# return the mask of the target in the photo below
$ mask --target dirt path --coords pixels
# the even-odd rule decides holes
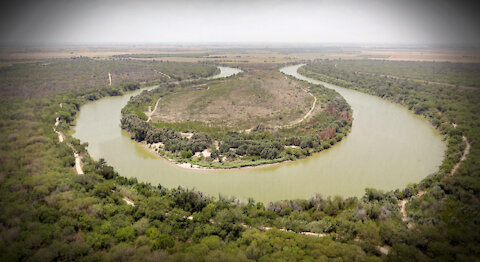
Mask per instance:
[[[390,252],[391,247],[387,245],[383,246],[376,246],[377,250],[383,254],[386,255],[388,255]]]
[[[75,164],[75,170],[78,175],[84,174],[82,167],[81,156],[75,150],[71,144],[66,144],[70,147],[71,147],[74,152]],[[57,128],[60,123],[60,119],[61,118],[57,117],[54,126],[54,130],[58,135],[59,142],[62,143],[65,141],[65,136],[61,131],[57,131]]]
[[[292,232],[297,234],[313,236],[318,237],[324,237],[328,235],[329,234],[321,233],[317,233],[308,231],[304,232],[296,232],[288,229],[282,228],[277,229],[284,232]],[[272,229],[274,228],[268,227],[261,227],[258,229],[261,229],[263,231],[267,231]]]
[[[312,113],[316,106],[317,100],[317,99],[314,95],[309,92],[307,93],[314,98],[314,101],[310,110],[298,123],[302,122],[303,121],[309,117]]]
[[[155,72],[164,76],[170,79],[171,77],[168,75],[162,72],[155,70],[154,69]]]
[[[308,231],[302,232],[296,232],[288,229],[282,228],[278,228],[279,231],[288,232],[292,232],[296,234],[306,235],[318,237],[324,237],[329,235],[330,234],[322,233],[317,233]],[[264,231],[268,231],[273,229],[272,227],[262,226],[257,228],[258,229]],[[241,226],[245,228],[251,229],[252,228],[256,228],[245,224],[244,223],[240,223]],[[209,221],[214,224],[215,224],[215,221],[211,220]]]
[[[406,204],[411,200],[409,199],[404,199],[400,201],[399,201],[398,205],[399,205],[402,216],[402,221],[407,222],[408,220],[408,216],[406,208]],[[425,192],[426,191],[420,190],[416,195],[416,197],[418,197],[422,196]]]
[[[300,119],[296,120],[291,123],[285,125],[279,126],[275,126],[274,129],[289,128],[304,121],[305,120],[311,115],[315,108],[316,107],[317,99],[313,94],[308,91],[309,90],[304,89],[308,94],[314,98],[314,101],[310,110]],[[248,130],[251,131],[251,129]]]
[[[466,143],[466,147],[463,153],[463,154],[460,159],[455,165],[452,169],[449,175],[453,175],[456,171],[460,165],[466,158],[470,151],[471,147],[471,145],[468,140],[466,136],[462,136],[462,140]]]
[[[75,167],[76,173],[80,175],[83,174],[84,174],[81,164],[81,160],[80,155],[76,152],[74,152],[75,162]]]
[[[399,205],[402,216],[402,219],[401,220],[405,222],[408,220],[408,215],[406,209],[406,205],[408,202],[408,200],[406,199],[404,199],[400,201],[399,200],[398,205]]]
[[[157,108],[160,100],[162,98],[159,98],[156,102],[155,106],[152,112],[151,107],[150,105],[149,107],[149,111],[147,112],[144,113],[148,116],[147,122],[150,122],[151,120],[152,115],[153,115]]]
[[[123,199],[127,204],[131,206],[135,206],[134,201],[125,196],[124,195]]]
[[[56,130],[56,129],[58,126],[60,122],[60,118],[58,117],[57,116],[55,124],[53,130],[54,128],[54,131],[58,134],[58,138],[60,143],[64,141],[64,137],[62,132]]]

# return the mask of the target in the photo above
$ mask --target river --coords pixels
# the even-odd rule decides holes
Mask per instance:
[[[219,70],[220,68],[220,73],[209,78],[212,79],[217,79],[232,76],[237,74],[243,71],[237,68],[233,68],[229,67],[218,66]]]
[[[120,127],[121,110],[132,96],[138,94],[141,90],[119,97],[108,97],[82,106],[77,121],[74,136],[84,142],[89,142],[88,151],[94,159],[104,158],[122,176],[135,177],[140,181],[171,188],[179,186],[193,188],[217,198],[219,194],[244,199],[250,198],[267,203],[271,201],[286,199],[307,198],[318,192],[323,195],[362,196],[366,187],[388,190],[405,187],[408,183],[417,182],[429,174],[435,172],[441,163],[446,148],[441,136],[425,120],[402,107],[370,95],[324,83],[329,88],[333,88],[343,96],[354,110],[354,119],[351,133],[339,143],[327,150],[304,159],[271,166],[232,170],[212,170],[206,171],[185,169],[174,165],[149,152],[129,137]],[[297,74],[298,65],[282,68],[281,72],[315,83],[319,82]]]

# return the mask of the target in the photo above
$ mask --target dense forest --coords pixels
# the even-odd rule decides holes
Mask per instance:
[[[338,66],[345,61],[319,61],[300,70],[312,77],[379,96],[405,106],[428,119],[445,135],[448,145],[447,155],[439,171],[427,177],[418,184],[388,192],[368,189],[362,198],[323,197],[319,194],[309,199],[284,201],[266,204],[251,200],[245,203],[224,197],[212,198],[195,191],[181,188],[167,189],[159,185],[151,185],[122,177],[103,161],[95,161],[86,154],[83,159],[85,175],[75,175],[73,167],[73,150],[86,153],[83,145],[69,136],[66,143],[61,143],[53,129],[56,117],[60,117],[60,129],[68,134],[80,106],[90,100],[138,88],[140,84],[117,83],[110,87],[88,85],[75,91],[67,85],[49,89],[47,85],[38,85],[33,92],[25,87],[26,79],[10,79],[8,86],[1,85],[2,94],[0,104],[0,210],[0,261],[255,261],[290,260],[323,261],[472,261],[479,257],[479,184],[480,166],[479,129],[480,95],[478,89],[452,86],[442,86],[405,79],[394,79],[374,75],[356,74]],[[471,151],[453,175],[449,175],[454,166],[459,161],[466,146],[461,137],[466,137],[471,145]],[[398,203],[402,200],[410,200],[407,205],[408,217],[404,222]],[[23,88],[28,95],[17,96],[11,91],[13,87]],[[16,66],[1,69],[13,73]]]
[[[144,91],[139,95],[131,98],[129,102],[122,112],[121,126],[130,133],[133,139],[140,142],[146,142],[149,147],[160,142],[161,146],[155,149],[162,156],[180,163],[187,162],[193,165],[212,168],[233,168],[274,163],[302,158],[329,148],[348,134],[352,123],[350,106],[346,102],[338,93],[322,86],[309,86],[309,92],[315,96],[319,107],[323,108],[301,123],[280,128],[272,128],[259,123],[246,133],[246,131],[194,121],[190,122],[167,123],[161,122],[146,122],[147,118],[142,109],[154,104],[158,99],[191,87],[169,84],[150,91]],[[205,150],[212,153],[206,157],[198,155]],[[191,132],[189,138],[182,136],[182,132]],[[198,85],[199,81],[195,81],[192,85]],[[298,83],[306,86],[306,83]]]
[[[389,78],[396,78],[413,80],[417,80],[425,83],[432,82],[438,84],[449,84],[451,85],[480,87],[480,68],[479,64],[465,63],[437,62],[420,62],[406,61],[370,60],[364,59],[362,60],[335,60],[331,61],[334,66],[323,67],[322,72],[331,76],[338,74],[339,72],[346,73],[341,79],[348,79],[350,74],[357,74],[355,75],[366,74]]]

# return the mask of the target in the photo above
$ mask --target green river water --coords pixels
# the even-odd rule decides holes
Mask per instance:
[[[132,96],[142,91],[138,91],[119,97],[108,97],[85,105],[81,108],[73,136],[89,144],[88,151],[94,159],[104,158],[122,176],[135,177],[140,181],[171,188],[180,186],[195,189],[217,198],[219,194],[226,196],[234,196],[240,199],[253,198],[258,201],[267,202],[285,199],[308,198],[317,193],[324,195],[359,196],[363,195],[365,187],[371,187],[387,190],[405,187],[408,183],[417,182],[429,174],[435,172],[442,161],[446,147],[440,135],[425,120],[402,107],[373,96],[325,83],[321,83],[329,88],[334,89],[344,97],[354,110],[354,119],[351,133],[339,143],[327,150],[304,159],[271,166],[231,170],[210,170],[206,171],[181,168],[151,153],[130,138],[120,127],[121,110]],[[321,82],[299,75],[296,70],[302,65],[283,67],[282,72],[313,83]],[[225,76],[240,72],[231,68],[221,68],[221,75]]]

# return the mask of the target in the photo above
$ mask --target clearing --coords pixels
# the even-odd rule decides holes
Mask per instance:
[[[287,125],[303,117],[306,113],[310,111],[314,102],[314,96],[310,95],[306,89],[286,78],[275,69],[249,65],[242,76],[221,80],[211,81],[201,86],[195,86],[188,90],[176,93],[163,97],[157,108],[152,115],[152,122],[174,122],[199,121],[208,124],[219,125],[234,128],[250,128],[260,124],[271,127]]]

